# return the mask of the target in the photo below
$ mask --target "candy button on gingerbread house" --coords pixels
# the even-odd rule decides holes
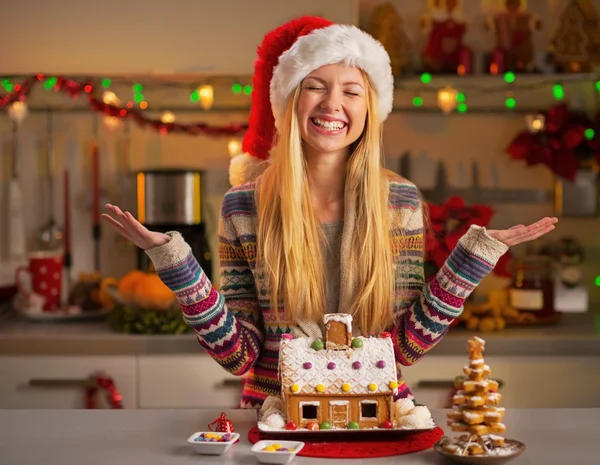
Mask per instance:
[[[302,429],[312,423],[325,424],[332,428],[342,428],[361,429],[379,427],[385,422],[393,423],[395,410],[393,397],[397,386],[397,375],[392,341],[388,333],[378,337],[352,337],[352,316],[348,314],[331,314],[324,317],[325,340],[311,338],[281,339],[279,366],[282,390],[282,406],[288,419]]]

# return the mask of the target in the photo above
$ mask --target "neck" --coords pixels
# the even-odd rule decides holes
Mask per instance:
[[[348,152],[346,148],[345,150],[339,152],[325,153],[317,153],[307,149],[306,156],[312,201],[317,215],[320,221],[339,221],[343,215],[343,205],[345,181],[345,173],[348,157]]]

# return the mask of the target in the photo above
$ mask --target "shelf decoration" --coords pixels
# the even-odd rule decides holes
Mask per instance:
[[[393,75],[400,76],[404,70],[409,64],[410,43],[409,39],[404,30],[402,19],[397,12],[395,7],[391,3],[386,3],[376,7],[371,14],[370,19],[369,31],[376,39],[380,41],[390,56],[390,62],[392,69]]]
[[[592,72],[600,63],[600,37],[599,18],[591,0],[571,0],[560,17],[557,29],[551,41],[552,62],[560,72],[571,73]]]
[[[118,120],[132,119],[141,127],[148,127],[156,130],[163,135],[174,133],[191,135],[226,136],[233,136],[240,135],[248,128],[247,124],[233,124],[222,126],[214,126],[199,122],[189,123],[163,122],[160,118],[154,119],[146,115],[143,111],[133,108],[133,104],[122,105],[113,93],[108,93],[102,90],[103,86],[93,81],[79,81],[61,76],[46,78],[42,73],[28,78],[20,84],[7,86],[12,90],[0,98],[0,111],[8,107],[12,119],[24,118],[27,99],[33,88],[43,82],[45,87],[56,92],[62,92],[75,99],[81,96],[86,96],[90,110],[104,115],[104,124],[115,127]],[[143,94],[143,87],[134,84],[134,99],[139,105],[142,110],[147,107]],[[210,96],[206,96],[203,105],[207,107],[212,103]]]
[[[526,7],[523,0],[503,0],[504,9],[491,16],[486,23],[486,27],[495,34],[496,46],[492,52],[489,67],[490,74],[498,74],[506,71],[525,72],[531,72],[536,70],[533,42],[533,33],[542,27],[541,21],[537,17],[526,11]]]
[[[431,73],[444,73],[464,75],[472,73],[472,52],[463,42],[464,36],[467,30],[468,23],[462,12],[462,0],[430,0],[429,5],[430,11],[424,16],[421,25],[423,31],[427,36],[426,43],[423,53],[423,62],[424,70]]]
[[[526,120],[528,128],[516,135],[505,151],[513,158],[524,161],[529,166],[543,164],[547,166],[558,176],[569,181],[574,181],[578,170],[582,168],[592,168],[600,164],[600,114],[594,121],[584,113],[570,109],[567,104],[561,103],[551,108],[546,112],[541,114],[528,116]]]

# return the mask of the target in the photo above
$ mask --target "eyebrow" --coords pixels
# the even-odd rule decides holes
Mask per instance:
[[[363,88],[363,86],[361,83],[354,81],[348,81],[341,84],[344,85],[355,85],[360,87]],[[316,80],[324,84],[326,84],[325,80],[321,78],[313,76],[308,76],[308,77],[304,79],[311,79]]]

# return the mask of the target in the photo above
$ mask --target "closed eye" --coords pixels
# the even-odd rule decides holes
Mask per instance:
[[[353,96],[358,96],[358,94],[354,92],[345,91],[347,92],[344,92],[348,95]]]
[[[306,88],[309,90],[324,90],[324,88],[320,87],[310,87],[310,86]]]

